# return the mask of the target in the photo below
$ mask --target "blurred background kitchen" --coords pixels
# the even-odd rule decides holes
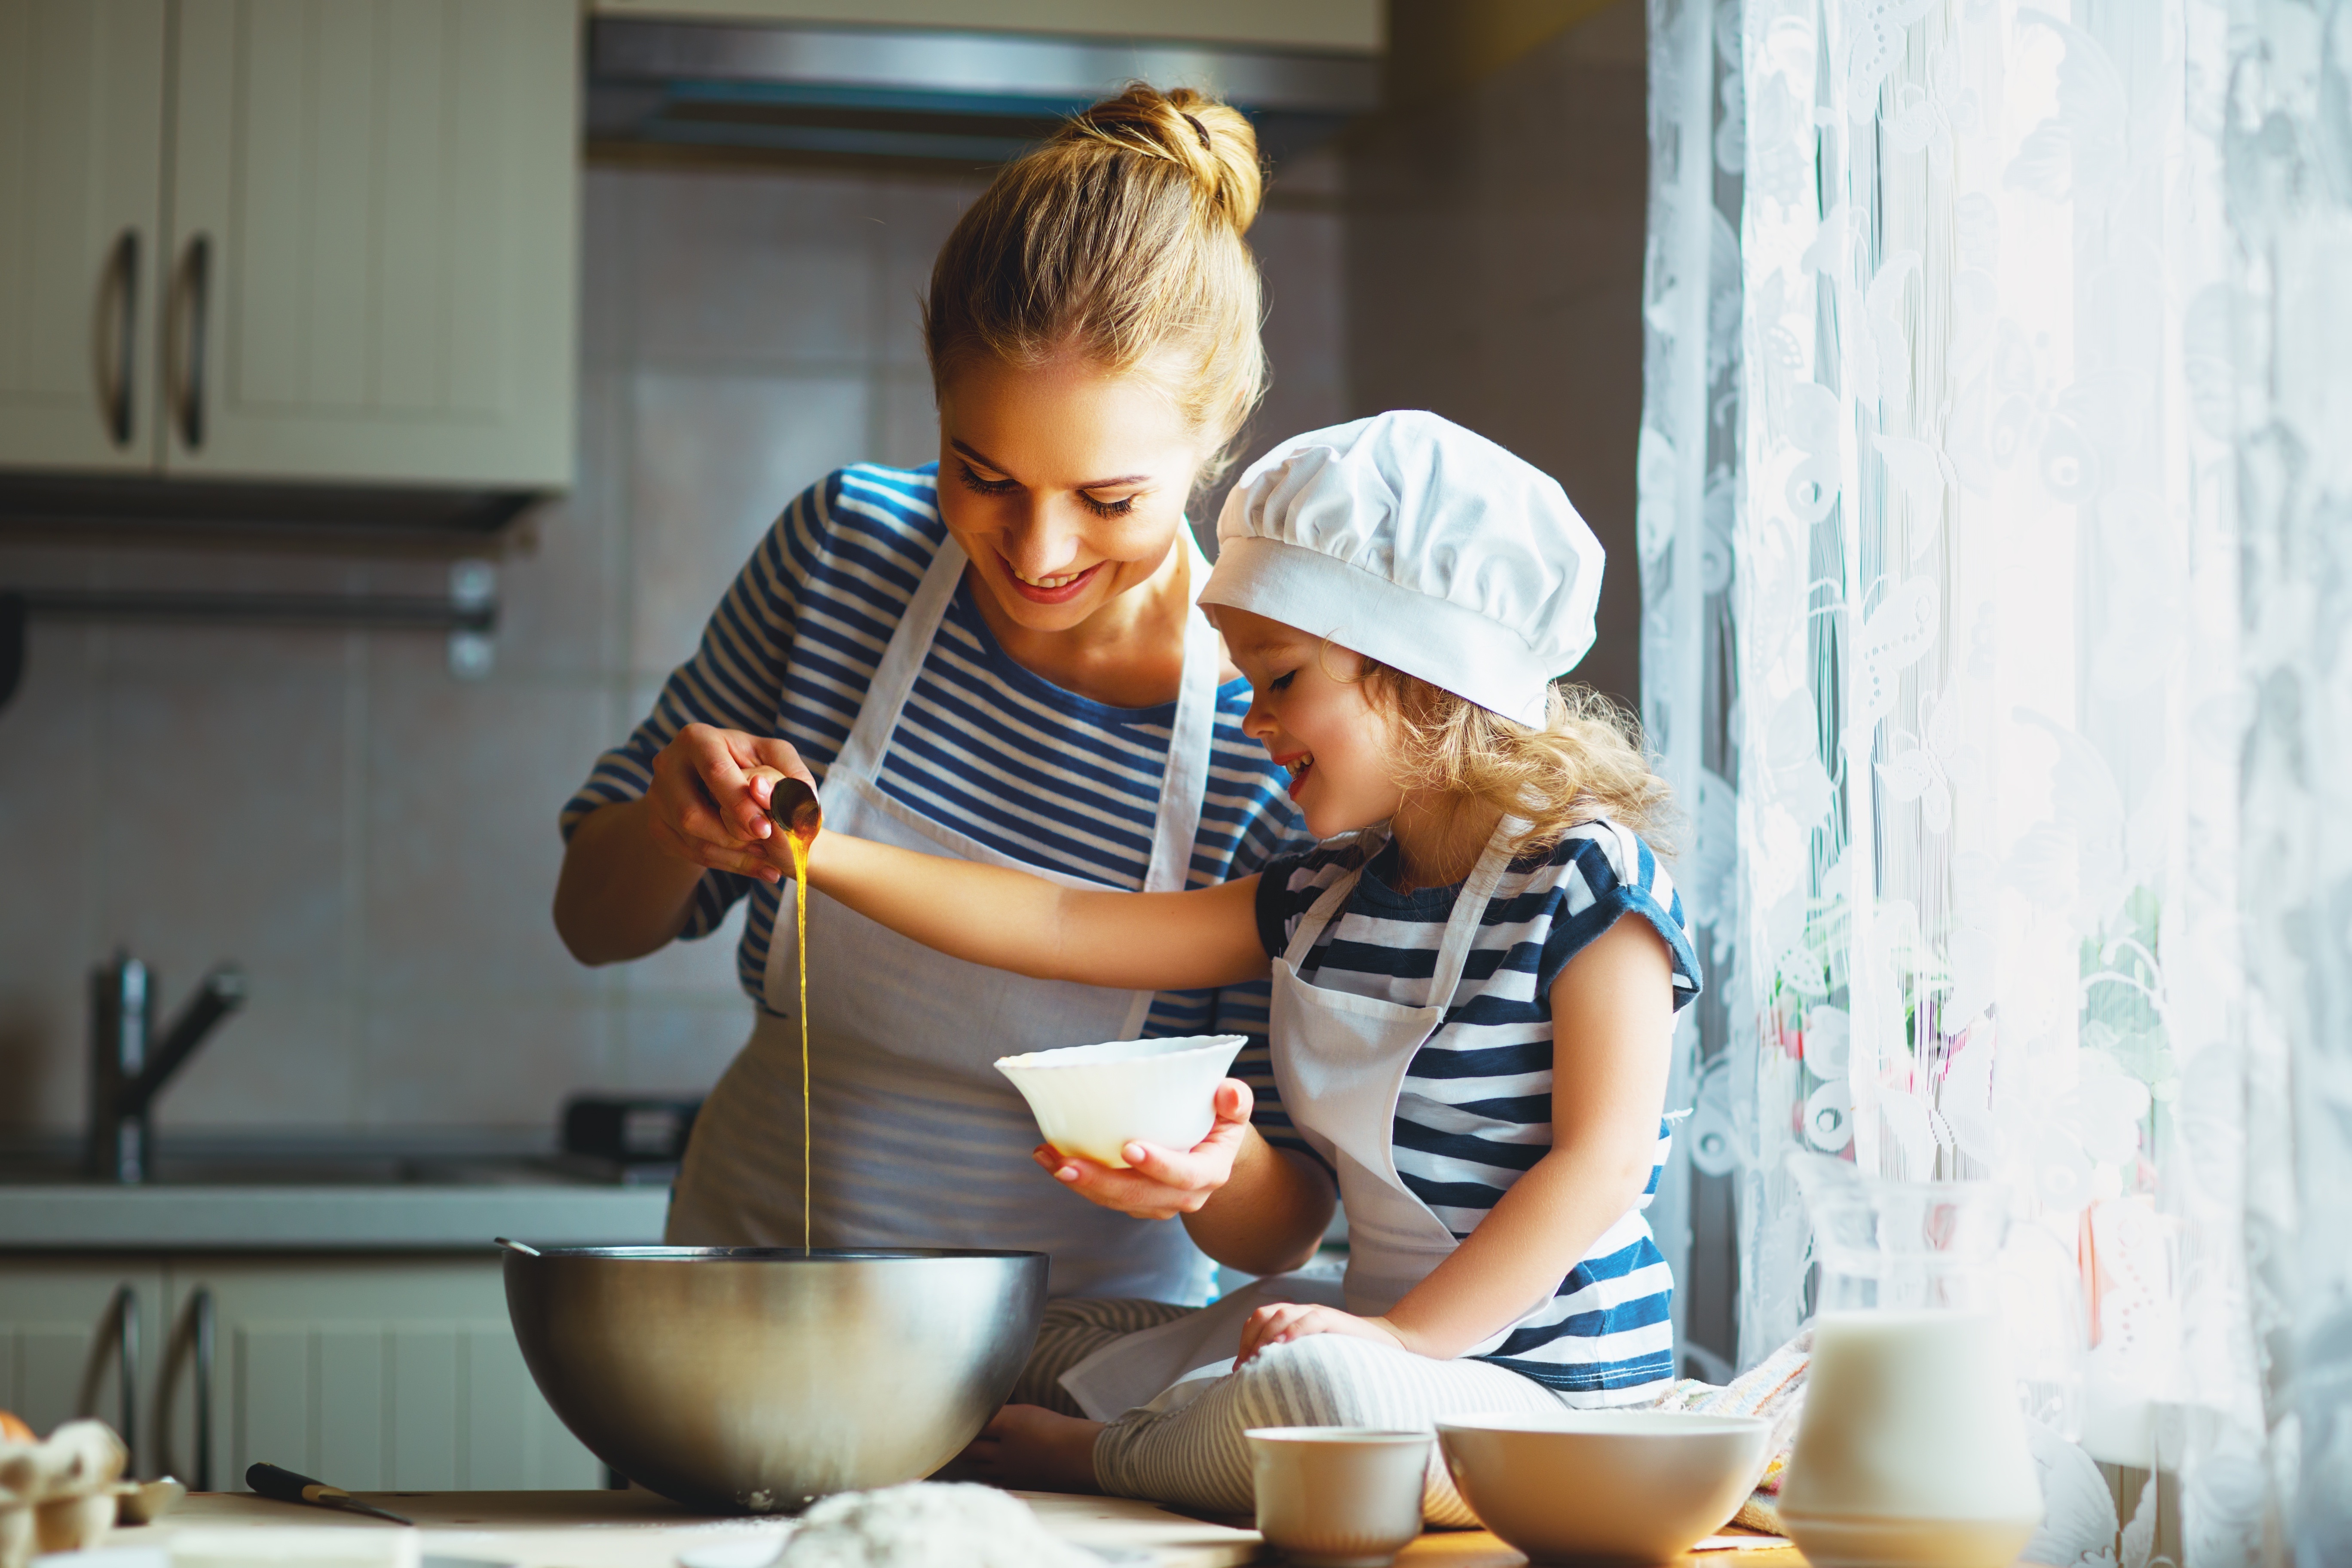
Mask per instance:
[[[213,965],[236,964],[245,995],[152,1101],[154,1146],[167,1153],[512,1156],[552,1149],[561,1106],[579,1092],[697,1096],[742,1042],[746,1005],[731,967],[736,929],[603,971],[575,964],[550,924],[560,804],[641,714],[752,543],[792,494],[841,463],[937,456],[917,307],[936,247],[996,165],[1044,125],[1134,77],[1221,89],[1258,119],[1274,180],[1253,238],[1267,280],[1272,390],[1244,445],[1397,406],[1430,407],[1499,440],[1559,478],[1612,552],[1599,646],[1581,673],[1630,705],[1639,691],[1633,533],[1646,158],[1643,16],[1636,0],[0,0],[0,1153],[36,1162],[79,1153],[91,1090],[92,972],[122,952],[148,964],[156,1032]],[[1728,1348],[1727,1245],[1692,1261],[1692,1336]],[[1192,513],[1213,546],[1215,494]]]

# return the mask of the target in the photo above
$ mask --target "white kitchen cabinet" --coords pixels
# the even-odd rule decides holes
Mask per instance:
[[[0,466],[58,470],[137,469],[167,477],[551,489],[572,479],[577,247],[578,11],[568,0],[0,0]],[[137,289],[124,291],[120,236],[136,233]],[[130,440],[121,441],[125,364],[133,389]]]
[[[577,198],[577,15],[572,0],[178,0],[177,93],[171,138],[175,364],[164,466],[183,473],[560,486],[571,480]]]
[[[121,1429],[121,1341],[110,1332],[99,1343],[112,1303],[125,1286],[131,1290],[133,1428],[151,1421],[168,1291],[163,1267],[154,1258],[132,1255],[64,1258],[0,1258],[0,1408],[16,1412],[43,1434],[86,1410]],[[131,1435],[146,1455],[152,1434],[135,1429]]]
[[[116,1260],[0,1257],[0,1406],[17,1409],[42,1430],[74,1414],[95,1328],[120,1285],[132,1283],[142,1315],[141,1466],[193,1479],[199,1370],[209,1373],[212,1484],[234,1489],[250,1463],[262,1459],[354,1489],[592,1489],[603,1484],[603,1467],[562,1426],[534,1387],[509,1325],[498,1258],[395,1255],[350,1257],[193,1255]],[[209,1364],[204,1367],[192,1335],[166,1360],[165,1342],[178,1326],[193,1326],[192,1298],[207,1291],[214,1318]],[[119,1409],[110,1381],[93,1408],[112,1424]]]
[[[509,1325],[499,1259],[493,1258],[185,1258],[174,1261],[171,1280],[175,1317],[198,1288],[210,1290],[215,1314],[212,1449],[222,1476],[236,1478],[260,1459],[356,1489],[407,1490],[595,1488],[603,1484],[603,1467],[562,1426],[536,1390]],[[174,1401],[173,1453],[193,1452],[192,1400],[183,1384]]]
[[[0,0],[0,465],[147,471],[157,463],[157,279],[163,268],[163,167],[168,0]]]

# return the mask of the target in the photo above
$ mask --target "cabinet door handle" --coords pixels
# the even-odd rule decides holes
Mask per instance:
[[[124,229],[116,241],[108,269],[108,287],[113,295],[115,336],[112,375],[106,395],[109,431],[116,447],[128,447],[134,432],[136,373],[136,333],[140,244],[136,229]]]
[[[138,1301],[135,1289],[128,1283],[120,1286],[100,1320],[77,1405],[78,1415],[89,1416],[96,1415],[97,1393],[110,1352],[118,1372],[120,1402],[118,1433],[130,1455],[129,1469],[137,1474],[137,1430],[136,1416],[140,1353]]]
[[[198,1289],[190,1303],[195,1314],[196,1356],[194,1374],[194,1490],[212,1490],[213,1393],[216,1330],[214,1300],[208,1289]]]
[[[193,1361],[194,1419],[193,1466],[189,1479],[192,1490],[212,1490],[213,1459],[213,1397],[215,1360],[216,1320],[215,1301],[208,1286],[198,1286],[191,1292],[170,1337],[157,1394],[156,1426],[158,1436],[160,1474],[175,1472],[173,1431],[178,1367],[184,1356]]]
[[[179,361],[182,384],[178,399],[182,444],[191,450],[201,449],[205,438],[205,385],[212,248],[209,236],[199,232],[188,242],[182,266],[178,301],[183,340]]]

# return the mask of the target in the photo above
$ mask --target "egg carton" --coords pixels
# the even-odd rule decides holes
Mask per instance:
[[[101,1421],[79,1420],[60,1425],[46,1441],[0,1441],[0,1568],[23,1568],[37,1553],[86,1550],[101,1545],[119,1517],[147,1517],[148,1490],[121,1479],[129,1456],[118,1436]]]

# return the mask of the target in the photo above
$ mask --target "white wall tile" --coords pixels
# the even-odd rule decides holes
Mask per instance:
[[[562,854],[556,814],[603,740],[603,705],[595,689],[503,679],[459,682],[439,662],[439,649],[413,643],[382,648],[371,668],[367,795],[368,856],[362,898],[364,994],[371,1006],[414,996],[585,998],[594,994],[593,975],[572,960],[554,931],[550,906]]]
[[[740,900],[716,929],[704,937],[673,942],[663,950],[615,970],[629,1002],[639,1005],[675,1002],[698,1005],[714,1001],[730,1002],[743,998],[737,978],[736,950],[742,933],[747,900]]]
[[[233,961],[245,969],[254,991],[318,995],[338,985],[346,947],[349,749],[346,634],[242,630],[110,629],[99,703],[101,818],[85,851],[107,942],[121,942],[162,973],[168,1004],[215,962]]]
[[[913,468],[938,461],[940,450],[938,415],[932,382],[926,368],[886,370],[878,378],[881,433],[872,453],[874,460],[903,468]]]
[[[103,782],[99,764],[100,726],[89,630],[36,622],[30,632],[24,679],[10,704],[0,711],[0,1128],[72,1125],[82,1113],[87,970],[101,959],[107,935],[97,917],[101,901],[89,851],[101,836],[137,834],[146,786],[133,779],[126,789]],[[29,570],[17,581],[38,580]]]
[[[674,1001],[629,1005],[616,1016],[617,1044],[615,1076],[605,1087],[623,1092],[700,1094],[715,1082],[748,1040],[754,1015],[751,1004],[739,991],[729,1000],[689,1004]]]
[[[669,173],[641,178],[633,193],[631,249],[636,268],[634,308],[636,363],[656,364],[863,366],[871,357],[877,268],[882,247],[881,202],[870,182],[837,176],[725,171]]]
[[[159,1141],[176,1131],[198,1129],[242,1129],[263,1125],[317,1128],[341,1126],[352,1121],[359,1101],[361,1011],[341,989],[292,991],[264,977],[254,987],[245,1006],[223,1021],[156,1100],[154,1113]],[[175,1007],[198,976],[185,972],[165,975],[164,1002]]]
[[[356,1124],[377,1129],[450,1123],[553,1129],[563,1100],[578,1087],[610,1080],[610,1012],[600,1004],[554,1002],[541,998],[425,996],[377,1002],[366,1016]]]
[[[591,167],[583,184],[580,352],[584,368],[608,370],[625,367],[632,359],[635,335],[636,270],[635,258],[638,195],[649,176],[639,171]]]
[[[886,366],[900,370],[927,367],[920,326],[920,304],[927,298],[932,268],[938,252],[957,222],[983,188],[980,182],[902,179],[887,182],[880,193],[886,251],[876,300],[879,319],[877,356]]]
[[[635,377],[633,504],[634,667],[640,671],[666,671],[691,653],[712,610],[759,541],[793,497],[832,469],[861,456],[866,444],[870,384],[866,376],[711,375],[646,370]]]
[[[631,416],[629,379],[620,373],[591,369],[582,374],[578,407],[580,457],[577,485],[572,491],[532,509],[518,521],[509,539],[498,547],[499,617],[495,658],[501,675],[526,672],[574,679],[606,678],[626,667],[625,619],[629,490],[626,439]]]

